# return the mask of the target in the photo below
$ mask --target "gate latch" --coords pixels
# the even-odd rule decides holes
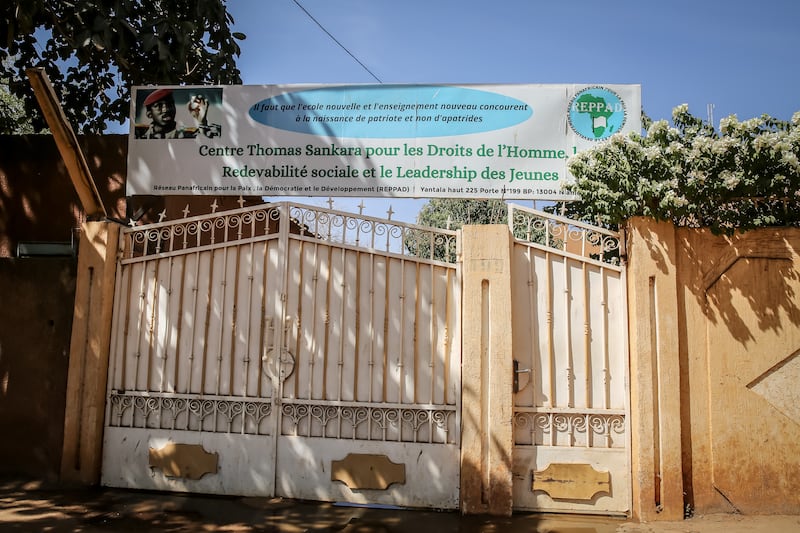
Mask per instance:
[[[281,382],[286,380],[293,373],[296,363],[295,358],[287,348],[273,348],[261,358],[264,363],[263,371],[267,377],[276,378]]]
[[[513,392],[516,393],[520,391],[519,382],[519,374],[526,373],[530,374],[531,370],[530,368],[524,369],[519,369],[520,364],[518,360],[514,359],[513,362]]]

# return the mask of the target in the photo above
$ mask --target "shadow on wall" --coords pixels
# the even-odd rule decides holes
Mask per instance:
[[[800,243],[800,231],[786,228],[771,230],[752,231],[727,237],[714,237],[707,231],[685,232],[682,241],[687,255],[694,264],[693,275],[687,282],[698,299],[706,298],[706,312],[711,323],[721,321],[736,340],[745,345],[753,342],[759,336],[758,331],[779,331],[787,325],[784,321],[788,321],[795,327],[800,326],[800,308],[797,303],[798,296],[794,288],[798,279],[798,272],[793,264],[793,258],[798,251],[791,243]],[[763,293],[755,279],[767,275],[766,271],[759,272],[753,263],[753,259],[766,259],[771,272],[769,276],[773,284],[768,294]],[[744,297],[756,321],[745,320],[735,312],[732,303],[735,291]],[[742,279],[742,267],[749,273]],[[796,238],[787,240],[793,234]]]
[[[649,250],[650,255],[657,268],[664,274],[670,271],[670,255],[676,254],[680,263],[677,267],[678,285],[688,287],[686,294],[692,294],[711,322],[724,324],[732,337],[743,344],[754,341],[758,331],[752,331],[753,326],[760,331],[779,331],[786,325],[781,322],[788,319],[794,326],[800,326],[800,308],[797,303],[798,295],[793,287],[800,276],[792,263],[800,240],[800,230],[789,228],[778,228],[753,231],[726,236],[715,236],[708,230],[684,229],[678,228],[675,244],[676,250],[669,250],[667,241],[651,235],[647,240],[660,243]],[[773,260],[770,268],[780,270],[780,275],[772,276],[776,283],[768,296],[755,289],[757,283],[733,283],[734,272],[743,268],[751,268],[750,261],[758,258]],[[735,291],[745,298],[756,322],[743,321],[742,317],[731,311],[731,302]],[[760,273],[753,271],[751,276],[759,277]]]
[[[0,438],[0,472],[18,474],[51,480],[58,479],[61,459],[68,361],[75,289],[76,263],[75,258],[47,258],[11,259],[0,259],[0,294],[4,303],[0,308],[0,433],[10,438]]]
[[[19,242],[75,242],[80,225],[85,219],[80,203],[52,136],[48,135],[28,135],[24,136],[0,136],[0,207],[0,257],[14,257]],[[103,136],[81,136],[79,142],[110,218],[125,218],[125,185],[127,146],[127,137],[120,135]]]

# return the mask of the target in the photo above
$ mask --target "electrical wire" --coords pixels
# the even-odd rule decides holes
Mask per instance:
[[[379,83],[383,83],[381,79],[379,78],[351,52],[339,41],[315,18],[311,14],[307,9],[300,4],[299,0],[292,0],[296,5],[324,32],[341,48],[363,68],[367,72]]]

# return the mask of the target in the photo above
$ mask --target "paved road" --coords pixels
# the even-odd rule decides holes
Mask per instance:
[[[579,533],[734,533],[740,531],[751,533],[783,533],[800,532],[800,517],[744,517],[736,515],[714,515],[676,523],[636,524],[619,519],[525,514],[517,514],[510,518],[464,517],[455,512],[409,511],[338,506],[330,504],[291,501],[279,499],[224,497],[107,489],[64,488],[35,481],[0,479],[0,531],[5,532],[191,532],[307,532],[380,533],[390,532],[435,533],[465,532],[510,533],[524,532]]]

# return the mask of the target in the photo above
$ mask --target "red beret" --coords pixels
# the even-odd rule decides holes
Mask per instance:
[[[144,101],[144,106],[149,106],[171,95],[173,91],[172,89],[157,89],[149,94]]]

